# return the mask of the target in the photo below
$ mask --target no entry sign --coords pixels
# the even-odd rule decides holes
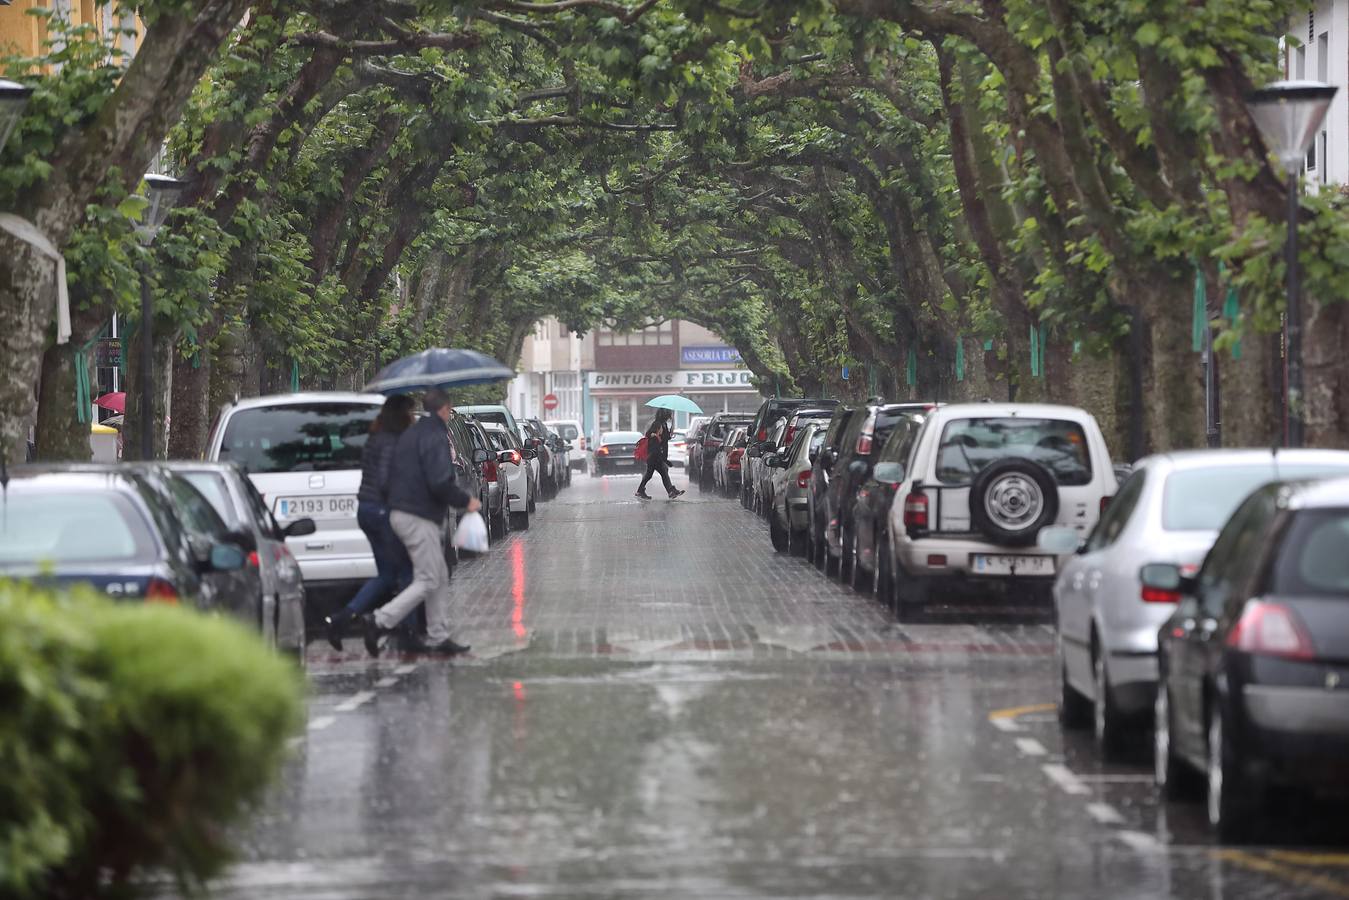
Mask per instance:
[[[549,393],[543,397],[543,408],[547,411],[552,411],[558,408],[559,404],[558,398],[555,394]]]

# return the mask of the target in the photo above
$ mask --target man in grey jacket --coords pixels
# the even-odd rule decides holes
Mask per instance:
[[[379,655],[381,640],[421,603],[426,604],[427,642],[420,649],[425,652],[449,655],[467,652],[470,648],[452,641],[449,630],[449,570],[444,557],[442,529],[448,506],[477,511],[482,504],[457,485],[449,445],[448,422],[452,413],[450,399],[442,390],[433,389],[425,394],[422,405],[428,414],[404,431],[396,444],[386,487],[390,525],[407,549],[413,566],[413,582],[387,604],[363,619],[365,645],[370,655]]]

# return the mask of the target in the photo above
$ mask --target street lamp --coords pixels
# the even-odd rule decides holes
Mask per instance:
[[[1335,86],[1313,81],[1279,81],[1252,92],[1246,97],[1248,111],[1260,131],[1268,149],[1275,156],[1288,179],[1288,229],[1286,243],[1287,289],[1285,367],[1284,385],[1285,445],[1298,448],[1304,442],[1303,375],[1301,352],[1302,319],[1298,256],[1297,225],[1300,206],[1299,177],[1305,159],[1337,90]]]
[[[5,146],[12,132],[22,116],[34,90],[35,89],[7,79],[0,79],[0,150]]]
[[[153,399],[154,393],[153,362],[154,357],[153,334],[153,301],[150,289],[148,268],[143,262],[141,268],[141,372],[140,379],[141,443],[141,459],[149,461],[154,458],[154,439]],[[145,195],[148,202],[142,221],[136,230],[143,244],[148,248],[153,242],[159,230],[188,187],[188,182],[152,172],[144,177],[146,188]]]

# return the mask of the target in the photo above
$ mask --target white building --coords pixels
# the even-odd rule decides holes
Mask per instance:
[[[557,319],[550,317],[539,321],[532,332],[525,338],[516,377],[510,384],[507,404],[515,416],[548,420],[557,419],[582,421],[583,417],[582,373],[593,367],[593,343],[567,330]],[[546,409],[550,396],[557,403],[554,409]]]
[[[1311,12],[1293,17],[1289,26],[1289,34],[1300,42],[1285,55],[1285,76],[1290,79],[1319,81],[1336,86],[1338,90],[1307,160],[1308,189],[1315,191],[1317,184],[1349,184],[1349,0],[1318,0]]]

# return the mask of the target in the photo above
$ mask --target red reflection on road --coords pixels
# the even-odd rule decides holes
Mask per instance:
[[[527,633],[523,620],[524,614],[525,570],[523,545],[518,540],[511,548],[512,586],[513,609],[512,616],[513,630],[517,638],[523,640]]]

